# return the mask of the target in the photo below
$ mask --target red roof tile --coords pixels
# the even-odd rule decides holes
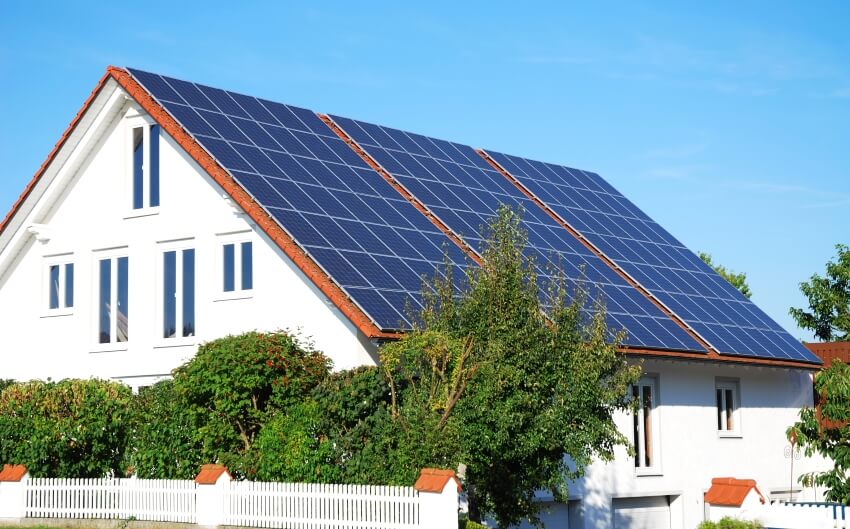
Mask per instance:
[[[226,466],[215,464],[206,464],[201,466],[201,469],[195,479],[196,484],[215,484],[221,475],[226,474],[230,476]]]
[[[23,465],[16,465],[4,464],[2,470],[0,470],[0,482],[19,482],[27,472],[27,468]]]
[[[713,478],[712,485],[704,497],[705,502],[713,505],[730,506],[738,507],[742,505],[745,499],[751,490],[755,490],[760,499],[761,503],[766,503],[766,500],[757,488],[755,480],[730,478]]]
[[[422,469],[419,477],[414,485],[415,489],[421,492],[441,493],[449,480],[454,480],[457,486],[457,491],[462,492],[461,484],[453,470],[426,468]]]

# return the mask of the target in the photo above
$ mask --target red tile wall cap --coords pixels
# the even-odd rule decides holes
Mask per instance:
[[[456,476],[454,470],[427,468],[423,468],[420,473],[419,477],[414,485],[414,489],[421,492],[441,493],[449,480],[454,480],[457,486],[457,492],[460,493],[462,489],[460,481]]]
[[[27,474],[27,470],[26,466],[22,465],[4,464],[2,470],[0,470],[0,482],[19,482]]]
[[[206,464],[201,466],[200,471],[194,480],[198,484],[210,485],[215,484],[221,475],[225,474],[229,477],[231,477],[227,469],[224,465],[214,464]]]
[[[740,507],[752,489],[759,495],[760,503],[765,504],[766,500],[757,487],[755,480],[749,479],[723,478],[713,478],[712,485],[704,497],[705,503],[714,505]]]

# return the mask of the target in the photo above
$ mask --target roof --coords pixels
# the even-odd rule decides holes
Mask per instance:
[[[743,503],[750,492],[754,490],[760,499],[761,504],[767,501],[757,488],[755,480],[747,479],[725,478],[713,478],[712,485],[704,497],[704,502],[714,505],[740,507]]]
[[[18,482],[27,474],[27,470],[26,466],[18,464],[17,465],[9,464],[4,464],[0,473],[0,482]]]
[[[407,313],[420,307],[422,278],[432,276],[447,256],[459,282],[465,268],[481,263],[481,241],[478,228],[492,217],[500,202],[524,208],[523,226],[529,233],[529,252],[537,257],[543,274],[546,262],[557,258],[573,286],[591,281],[605,296],[609,328],[627,330],[624,351],[635,354],[810,368],[820,361],[596,173],[529,160],[336,116],[319,115],[311,111],[133,69],[111,68],[0,227],[3,231],[107,78],[115,80],[218,184],[362,333],[373,339],[394,338],[412,326]]]
[[[222,475],[226,474],[230,476],[226,467],[218,464],[203,464],[200,470],[194,481],[198,484],[215,484]]]
[[[429,468],[422,468],[420,475],[414,485],[415,489],[421,492],[441,493],[448,482],[452,479],[457,485],[457,492],[461,492],[462,488],[460,483],[453,470],[449,470]]]
[[[805,343],[805,346],[822,360],[824,364],[823,367],[826,368],[830,367],[833,361],[840,360],[846,364],[850,364],[850,341],[837,341],[835,342]]]

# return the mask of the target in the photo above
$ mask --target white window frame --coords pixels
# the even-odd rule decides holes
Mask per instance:
[[[67,285],[66,270],[66,265],[71,264],[74,268],[74,285],[71,286],[75,306],[78,302],[76,289],[78,282],[78,270],[73,253],[65,253],[43,257],[42,290],[41,297],[42,317],[52,317],[73,315],[74,311],[74,306],[69,307],[65,306]],[[59,266],[59,306],[56,308],[50,308],[51,280],[50,273],[50,268],[53,266]]]
[[[178,240],[158,242],[157,246],[156,259],[156,282],[155,339],[154,348],[193,346],[198,343],[199,297],[199,252],[195,238],[187,238]],[[179,335],[168,338],[163,336],[163,327],[165,312],[165,301],[163,297],[164,284],[165,280],[164,259],[165,252],[176,251],[175,274],[175,327],[178,331],[182,329],[183,307],[183,250],[191,250],[195,251],[195,268],[194,272],[195,286],[194,312],[195,316],[195,330],[193,336],[185,336]]]
[[[128,276],[127,280],[128,296],[128,304],[132,297],[132,289],[131,285],[132,275],[132,265],[128,247],[124,247],[96,250],[92,252],[89,300],[93,300],[91,314],[92,318],[90,329],[93,344],[89,351],[96,353],[118,351],[126,351],[130,345],[130,339],[122,342],[113,340],[107,343],[99,343],[100,321],[100,261],[107,259],[112,260],[111,271],[111,304],[114,308],[110,320],[111,326],[110,337],[117,337],[117,303],[118,287],[117,260],[125,256],[128,260]],[[132,336],[132,327],[128,317],[128,334]]]
[[[639,464],[634,467],[636,476],[657,476],[662,475],[661,456],[660,399],[660,377],[655,374],[646,374],[637,382],[639,403],[632,417],[632,430],[633,432],[635,416],[637,417],[638,431],[638,443],[634,448],[637,454]],[[643,399],[643,386],[650,386],[651,406],[649,420],[650,434],[651,465],[645,465],[645,438],[645,427],[646,423],[644,410],[642,405]],[[630,389],[630,394],[634,399],[634,384]]]
[[[256,277],[256,269],[257,245],[249,229],[237,232],[218,234],[216,242],[216,278],[215,301],[222,301],[246,299],[251,299],[257,286]],[[252,288],[245,290],[241,289],[242,255],[241,243],[251,242],[252,250]],[[224,247],[228,244],[234,244],[234,290],[229,292],[224,290]]]
[[[146,115],[139,114],[131,109],[125,117],[125,192],[127,212],[124,219],[154,215],[159,213],[160,206],[150,206],[150,194],[151,147],[150,136],[151,126],[158,124],[153,119]],[[134,158],[133,154],[134,140],[134,130],[142,127],[144,151],[142,194],[142,208],[133,208],[134,190]],[[162,200],[162,181],[160,172],[160,194],[159,198],[161,206]],[[161,160],[162,135],[160,131],[160,164]]]
[[[732,378],[715,378],[714,405],[715,427],[720,438],[738,438],[742,437],[742,420],[741,403],[740,380]],[[732,422],[733,427],[730,429],[724,428],[728,422],[726,410],[726,392],[731,389],[733,401]],[[717,391],[720,390],[722,397],[719,410],[717,400]],[[721,428],[717,430],[717,422],[719,416]]]

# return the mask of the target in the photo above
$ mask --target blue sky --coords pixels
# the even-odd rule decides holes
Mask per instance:
[[[709,251],[719,263],[748,274],[755,302],[799,338],[811,338],[787,316],[789,306],[805,306],[796,284],[824,268],[838,242],[850,243],[850,35],[849,2],[788,3],[762,2],[714,2],[698,9],[678,3],[593,2],[591,7],[573,3],[465,2],[368,2],[352,3],[166,2],[24,2],[4,0],[0,23],[0,210],[8,210],[109,64],[136,67],[330,113],[336,113],[500,151],[597,171],[692,249]]]

